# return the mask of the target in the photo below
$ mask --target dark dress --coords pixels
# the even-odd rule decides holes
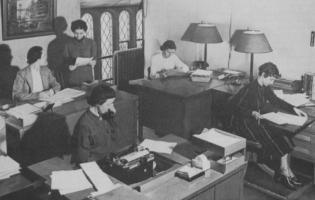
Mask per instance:
[[[19,70],[19,68],[15,66],[1,66],[0,69],[0,99],[12,99],[12,94],[13,84],[16,77],[17,73]]]
[[[106,156],[110,153],[115,149],[115,138],[116,132],[115,127],[106,120],[101,120],[96,116],[88,109],[80,118],[75,127],[73,136],[72,137],[72,162],[77,163],[100,160]]]
[[[79,41],[73,38],[66,43],[64,51],[63,54],[66,64],[67,69],[70,65],[74,65],[77,57],[89,58],[94,57],[92,58],[96,58],[97,54],[97,49],[95,41],[91,39],[87,38],[83,38],[83,39]],[[68,78],[67,82],[69,86],[79,86],[84,82],[88,82],[93,80],[92,69],[90,65],[86,65],[84,66],[80,66],[76,69],[72,71],[69,71]]]
[[[280,158],[286,154],[291,152],[294,146],[292,140],[293,135],[282,129],[280,129],[270,123],[263,120],[258,121],[252,116],[252,112],[256,111],[262,114],[274,111],[282,111],[293,114],[294,112],[293,106],[278,98],[274,93],[270,87],[260,86],[257,80],[255,80],[243,88],[235,95],[230,100],[230,105],[233,112],[230,125],[234,132],[250,140],[258,142],[262,145],[262,154],[260,159],[262,162],[277,161],[276,168],[280,163]]]

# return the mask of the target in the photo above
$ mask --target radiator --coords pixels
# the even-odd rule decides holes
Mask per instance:
[[[113,66],[113,72],[114,82],[117,86],[118,89],[123,90],[130,92],[132,92],[132,86],[129,85],[129,80],[139,79],[144,77],[144,52],[142,48],[132,48],[134,49],[130,49],[121,51],[117,51],[114,53]]]

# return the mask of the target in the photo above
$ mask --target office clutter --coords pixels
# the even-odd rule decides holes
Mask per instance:
[[[35,106],[28,103],[27,103],[20,105],[9,109],[9,110],[6,111],[7,114],[11,116],[12,117],[8,120],[14,121],[14,123],[19,125],[23,127],[31,125],[36,121],[37,117],[36,113],[40,112],[41,110],[41,109]]]
[[[289,92],[300,92],[302,87],[302,82],[299,80],[290,80],[281,78],[274,80],[273,88],[277,89],[281,89]]]
[[[71,88],[66,88],[56,93],[56,94],[49,98],[45,99],[40,99],[43,101],[51,103],[55,103],[55,106],[61,105],[68,102],[73,101],[75,97],[76,98],[82,96],[85,94],[85,91],[73,89]]]
[[[201,154],[199,155],[193,159],[192,159],[191,163],[189,163],[178,169],[175,173],[175,175],[188,181],[191,181],[203,175],[204,175],[206,170],[210,169],[210,162],[207,157],[203,154]]]
[[[231,170],[240,165],[244,163],[245,157],[246,139],[224,131],[217,129],[214,128],[210,129],[204,129],[201,134],[197,134],[193,135],[192,139],[193,143],[202,147],[208,150],[204,153],[210,161],[211,169],[215,170],[219,172],[224,173]]]
[[[207,70],[198,69],[194,71],[191,75],[191,80],[195,82],[209,82],[211,80],[212,72],[213,71]]]
[[[141,146],[148,149],[153,152],[159,153],[163,153],[170,154],[174,151],[173,150],[177,144],[178,143],[172,142],[168,142],[153,140],[149,139],[145,139],[139,146]]]
[[[8,178],[13,175],[20,173],[20,165],[14,160],[11,157],[3,155],[0,155],[0,180]]]

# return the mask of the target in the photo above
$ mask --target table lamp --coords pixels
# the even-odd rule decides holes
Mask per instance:
[[[210,43],[221,43],[222,39],[215,25],[214,24],[204,23],[191,23],[185,32],[181,39],[181,40],[186,41],[188,41],[198,43],[204,43],[204,60],[202,63],[202,68],[209,66],[207,62],[207,44]]]
[[[267,53],[272,51],[272,49],[264,33],[263,33],[259,31],[248,30],[241,32],[236,40],[236,42],[235,51],[245,53],[250,53],[250,81],[254,80],[253,79],[253,67],[254,53]]]

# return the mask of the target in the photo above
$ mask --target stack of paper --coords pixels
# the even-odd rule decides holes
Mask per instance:
[[[1,155],[0,158],[0,180],[8,178],[13,175],[19,173],[20,167],[18,163],[8,156]]]
[[[284,113],[280,112],[274,113],[276,112],[272,112],[268,113],[261,115],[261,117],[275,123],[280,125],[285,124],[289,124],[298,126],[302,126],[307,120],[307,116],[300,116],[289,114]]]
[[[211,79],[212,71],[206,70],[197,69],[197,70],[192,73],[191,76],[192,81],[199,82],[209,82]]]
[[[178,143],[172,142],[157,141],[155,140],[146,139],[139,145],[141,146],[148,149],[153,152],[162,153],[170,154],[174,151],[173,150],[177,144]]]
[[[71,88],[67,88],[58,92],[53,96],[49,98],[42,99],[40,100],[52,103],[55,103],[55,107],[56,106],[72,101],[75,98],[81,96],[85,94],[85,91],[73,89]]]
[[[41,109],[37,107],[27,103],[26,104],[20,105],[10,109],[7,112],[6,110],[7,114],[8,114],[18,119],[21,119],[22,121],[22,126],[28,126],[34,123],[36,120],[38,116],[35,114],[41,111]]]
[[[24,104],[23,104],[12,108],[6,111],[7,113],[8,114],[13,116],[17,118],[21,118],[21,117],[29,114],[33,114],[41,111],[41,109],[28,103]]]
[[[80,164],[80,165],[84,172],[97,190],[96,192],[92,192],[91,195],[95,197],[96,196],[103,194],[116,188],[121,185],[117,184],[113,184],[113,183],[107,175],[107,174],[102,171],[96,163],[97,162],[87,162],[89,163],[84,163]]]
[[[274,90],[274,92],[278,98],[282,99],[292,105],[296,107],[299,106],[304,105],[310,103],[310,101],[308,97],[305,93],[285,94],[282,90]]]
[[[51,179],[51,189],[55,190],[59,190],[59,194],[63,195],[83,190],[87,189],[92,188],[92,184],[88,181],[83,172],[81,168],[77,170],[57,171],[52,172]]]

